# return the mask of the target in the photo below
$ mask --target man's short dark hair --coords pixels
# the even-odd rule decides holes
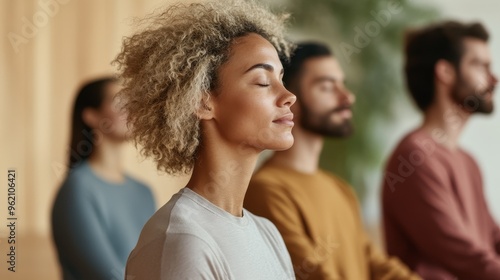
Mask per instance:
[[[429,26],[422,29],[410,31],[406,33],[405,55],[406,59],[405,66],[406,83],[410,93],[419,108],[424,111],[431,105],[434,99],[435,89],[434,69],[437,62],[442,59],[449,61],[458,70],[464,50],[463,45],[464,38],[475,38],[487,42],[489,37],[488,33],[482,24],[478,23],[465,24],[454,21],[447,21],[441,23]]]
[[[321,43],[315,42],[303,42],[298,44],[295,50],[292,54],[288,62],[282,61],[284,68],[284,72],[283,81],[287,89],[297,95],[298,94],[296,86],[296,82],[300,76],[301,71],[304,63],[309,59],[319,57],[330,56],[334,54],[327,45]]]

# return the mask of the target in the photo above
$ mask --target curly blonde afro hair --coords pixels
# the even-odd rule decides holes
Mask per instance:
[[[198,108],[217,86],[217,70],[228,58],[232,42],[237,38],[254,32],[267,39],[276,49],[282,59],[287,59],[293,46],[284,38],[285,22],[289,15],[275,15],[262,6],[253,1],[234,0],[224,1],[214,1],[208,2],[185,4],[177,4],[168,8],[162,12],[151,15],[141,20],[147,28],[132,36],[124,39],[122,50],[114,61],[118,65],[119,75],[125,84],[119,96],[128,115],[128,121],[135,144],[140,146],[142,156],[154,158],[159,170],[170,174],[189,173],[192,169],[201,140],[200,133],[200,122],[196,115]]]

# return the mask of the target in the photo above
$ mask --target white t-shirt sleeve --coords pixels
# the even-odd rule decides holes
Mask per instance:
[[[157,239],[143,247],[137,251],[133,252],[127,265],[126,280],[150,279],[151,280],[189,280],[193,279],[212,280],[220,280],[231,279],[227,274],[227,267],[211,248],[209,244],[196,235],[185,233],[169,233],[165,239]]]
[[[217,256],[207,243],[200,238],[194,235],[183,233],[177,233],[175,234],[170,234],[166,240],[163,249],[161,264],[161,280],[172,279],[186,280],[191,279],[229,279],[222,262]]]

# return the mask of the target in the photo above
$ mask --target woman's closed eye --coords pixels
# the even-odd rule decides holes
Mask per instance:
[[[260,79],[258,80],[257,80],[255,84],[260,87],[266,87],[270,86],[271,82],[269,80],[265,79]]]

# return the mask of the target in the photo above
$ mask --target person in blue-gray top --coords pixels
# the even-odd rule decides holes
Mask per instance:
[[[113,97],[121,88],[114,78],[103,78],[84,85],[76,98],[73,111],[72,126],[68,173],[56,197],[52,211],[52,231],[62,270],[63,279],[85,279],[100,280],[123,279],[127,258],[137,241],[142,227],[155,211],[155,202],[150,189],[144,184],[127,175],[121,166],[120,147],[128,138],[128,131],[124,116],[117,108],[117,100]]]

